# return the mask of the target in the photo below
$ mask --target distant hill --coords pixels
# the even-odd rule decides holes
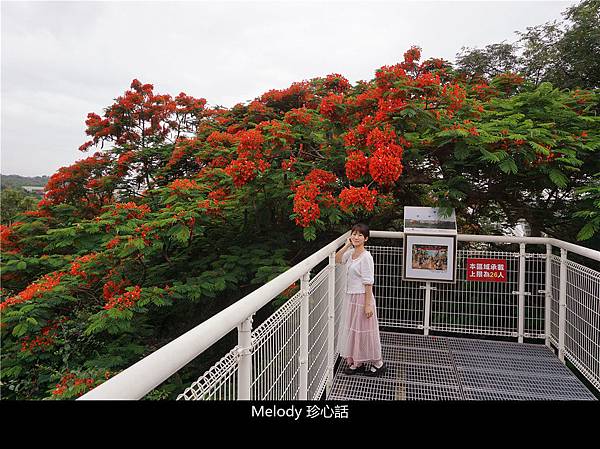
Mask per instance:
[[[47,183],[50,177],[46,176],[26,177],[17,175],[0,175],[0,185],[2,189],[7,188],[21,188],[25,186],[33,186],[44,187]]]

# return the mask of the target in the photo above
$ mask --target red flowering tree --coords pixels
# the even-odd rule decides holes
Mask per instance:
[[[493,79],[458,76],[449,63],[438,58],[421,61],[420,48],[409,49],[400,63],[378,69],[373,80],[352,85],[340,74],[295,83],[283,90],[272,90],[248,103],[226,108],[206,108],[206,101],[181,94],[176,97],[154,93],[154,86],[137,81],[100,116],[91,112],[86,123],[90,140],[79,148],[98,152],[54,174],[39,207],[2,230],[2,381],[10,398],[71,398],[80,395],[274,277],[312,250],[306,240],[320,244],[345,231],[355,220],[368,220],[375,229],[398,229],[403,205],[456,207],[462,232],[484,232],[489,217],[509,223],[525,217],[538,232],[562,229],[566,223],[574,229],[572,216],[564,216],[565,204],[600,170],[597,150],[600,143],[598,119],[591,111],[598,103],[597,92],[581,90],[562,91],[546,84],[535,87],[518,74],[503,74]],[[170,397],[178,381],[170,382],[155,393],[155,397]],[[202,366],[194,364],[179,374],[187,382]],[[291,288],[277,303],[290,296]]]

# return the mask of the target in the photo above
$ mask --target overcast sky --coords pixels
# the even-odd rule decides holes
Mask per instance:
[[[440,57],[452,61],[463,46],[481,48],[490,44],[516,40],[515,32],[562,17],[561,12],[578,1],[380,2],[181,2],[2,2],[1,8],[1,173],[27,176],[50,175],[61,167],[87,156],[76,149],[87,140],[84,123],[88,112],[100,113],[129,87],[134,78],[154,85],[154,92],[175,96],[180,92],[207,99],[209,105],[232,106],[252,99],[273,88],[286,88],[293,82],[338,72],[353,82],[371,79],[379,67],[399,62],[410,45],[421,46],[423,58]]]

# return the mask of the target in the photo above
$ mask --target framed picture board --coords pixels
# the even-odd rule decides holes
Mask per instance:
[[[442,211],[438,208],[405,206],[404,211],[404,233],[428,234],[437,235],[442,234],[449,235],[453,235],[457,234],[456,218],[454,209],[452,209],[451,214],[447,216],[442,215]]]
[[[443,236],[435,236],[423,234],[404,234],[403,280],[429,281],[455,283],[456,279],[457,243],[457,238],[455,235]]]

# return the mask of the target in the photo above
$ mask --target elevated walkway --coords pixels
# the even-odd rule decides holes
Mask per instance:
[[[544,345],[447,337],[381,332],[383,357],[389,370],[380,377],[371,377],[359,374],[349,376],[342,372],[348,366],[342,359],[338,365],[331,390],[327,396],[328,400],[532,400],[597,400],[586,386],[566,366],[562,364],[551,350]]]
[[[384,377],[346,376],[341,372],[344,362],[336,366],[341,305],[345,299],[345,266],[335,263],[335,253],[349,236],[348,232],[258,289],[84,395],[79,399],[140,399],[237,328],[238,345],[221,350],[224,356],[177,396],[184,400],[317,400],[324,396],[329,399],[470,400],[594,400],[594,396],[564,364],[572,365],[592,389],[600,392],[600,274],[597,270],[600,252],[551,238],[458,235],[456,282],[451,284],[409,281],[402,279],[404,251],[401,232],[371,231],[368,249],[376,262],[374,291],[381,328],[415,333],[383,333],[384,357],[391,369]],[[497,259],[507,268],[504,282],[480,282],[467,276],[468,265],[475,259]],[[271,302],[295,282],[300,290],[275,311]],[[269,317],[253,325],[254,316]]]

